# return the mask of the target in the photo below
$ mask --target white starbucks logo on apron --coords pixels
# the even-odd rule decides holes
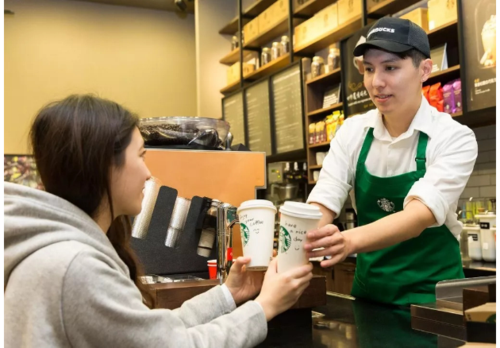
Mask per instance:
[[[386,198],[382,198],[377,201],[378,206],[384,211],[387,212],[394,212],[395,208],[395,204],[387,199]]]

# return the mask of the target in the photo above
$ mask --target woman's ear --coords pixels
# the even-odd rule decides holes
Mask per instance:
[[[428,79],[432,72],[432,68],[433,64],[431,59],[426,59],[422,61],[420,65],[421,75],[421,82],[423,83],[428,80]]]

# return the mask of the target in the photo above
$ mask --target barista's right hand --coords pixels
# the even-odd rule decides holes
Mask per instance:
[[[270,263],[264,279],[260,295],[254,300],[261,305],[264,311],[267,322],[279,314],[285,311],[295,304],[304,291],[309,285],[310,281],[313,277],[312,272],[313,267],[311,263],[288,271],[283,273],[277,273],[277,258],[274,258]]]

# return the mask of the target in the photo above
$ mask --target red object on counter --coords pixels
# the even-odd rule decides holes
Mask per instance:
[[[209,278],[212,279],[217,279],[217,260],[210,260],[206,263],[208,264]]]

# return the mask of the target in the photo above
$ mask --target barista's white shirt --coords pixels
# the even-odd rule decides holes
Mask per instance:
[[[404,202],[405,207],[412,199],[417,199],[424,203],[434,214],[438,226],[445,224],[454,235],[458,235],[462,228],[457,219],[456,211],[459,198],[464,189],[473,169],[476,160],[478,149],[474,133],[469,128],[458,123],[448,114],[439,112],[422,97],[422,103],[408,130],[395,139],[391,137],[383,123],[381,114],[376,110],[372,110],[362,115],[346,119],[331,143],[329,152],[324,161],[318,181],[308,198],[308,202],[318,202],[339,215],[349,193],[355,208],[354,182],[357,162],[364,139],[370,127],[374,127],[374,138],[366,162],[367,170],[373,175],[381,177],[390,177],[416,170],[416,151],[420,130],[429,136],[426,154],[426,175],[413,185]]]

